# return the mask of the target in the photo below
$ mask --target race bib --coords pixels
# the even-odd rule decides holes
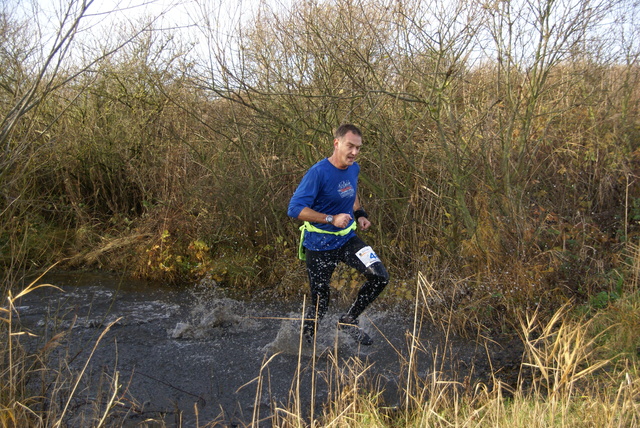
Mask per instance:
[[[364,247],[356,253],[358,258],[362,261],[366,268],[374,263],[380,261],[378,257],[370,246]]]

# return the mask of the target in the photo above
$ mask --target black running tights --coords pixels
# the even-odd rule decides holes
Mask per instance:
[[[368,246],[357,236],[348,241],[339,249],[324,251],[314,251],[306,250],[306,262],[310,285],[311,297],[306,316],[308,325],[316,325],[313,321],[322,319],[326,313],[329,305],[330,293],[330,283],[331,277],[339,262],[343,262],[349,266],[356,269],[365,276],[366,280],[360,289],[354,302],[348,311],[348,315],[355,319],[365,310],[367,306],[375,300],[389,282],[389,276],[383,263],[379,260],[368,266],[356,254]]]

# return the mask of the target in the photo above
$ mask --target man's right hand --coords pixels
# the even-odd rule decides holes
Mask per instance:
[[[341,214],[334,215],[332,224],[336,227],[343,229],[347,227],[352,218],[350,214],[344,213],[339,213]]]

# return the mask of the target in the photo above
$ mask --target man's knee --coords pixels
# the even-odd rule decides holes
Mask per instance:
[[[383,287],[388,284],[390,278],[388,273],[385,267],[381,262],[377,262],[368,267],[365,272],[365,276],[370,280],[374,280]]]

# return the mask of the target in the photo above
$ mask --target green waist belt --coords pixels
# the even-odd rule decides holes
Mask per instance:
[[[334,232],[328,231],[318,228],[314,226],[309,222],[305,221],[301,227],[300,225],[301,234],[298,255],[300,260],[306,260],[305,250],[303,246],[304,237],[305,231],[320,233],[330,234],[339,236],[343,236],[349,233],[357,228],[357,222],[353,221],[351,225],[344,229]]]

